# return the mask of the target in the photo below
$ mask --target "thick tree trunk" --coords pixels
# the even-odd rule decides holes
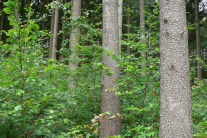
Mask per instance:
[[[118,11],[118,18],[119,32],[119,49],[121,53],[121,47],[122,33],[122,27],[123,13],[123,0],[119,0],[119,1],[118,5],[119,3]]]
[[[160,87],[161,104],[160,111],[160,123],[159,138],[192,138],[192,121],[190,87],[190,77],[188,43],[188,34],[186,16],[185,0],[160,0],[160,49],[161,63],[160,72],[161,76]]]
[[[69,47],[72,52],[70,56],[70,58],[69,67],[71,71],[76,70],[74,69],[78,66],[78,62],[76,61],[75,61],[77,57],[77,55],[76,46],[79,45],[79,38],[78,38],[80,34],[80,29],[76,28],[73,28],[71,35],[70,33],[70,38]],[[74,18],[81,16],[81,0],[73,0],[72,11],[72,16],[71,14],[72,21],[73,23]],[[72,82],[68,84],[69,88],[73,88],[75,87],[73,83]],[[68,79],[72,81],[73,79],[72,77],[68,77],[70,78]]]
[[[128,0],[127,7],[127,31],[128,35],[127,38],[129,42],[130,40],[129,34],[130,32],[130,0]],[[128,45],[127,48],[127,54],[130,54],[130,45]]]
[[[119,113],[120,113],[120,96],[119,96],[114,93],[118,90],[115,90],[117,82],[115,82],[120,76],[120,74],[119,61],[115,60],[112,55],[109,55],[107,53],[108,50],[113,52],[111,53],[114,54],[119,55],[119,46],[118,42],[119,38],[118,17],[118,1],[116,0],[104,0],[102,1],[103,11],[103,47],[106,51],[105,51],[103,50],[103,54],[102,59],[103,65],[110,69],[111,75],[107,75],[105,70],[103,68],[102,77],[102,82],[101,103],[101,112],[104,113],[108,111],[112,113],[103,117],[100,122],[100,138],[102,138],[115,135],[121,135],[121,118],[115,115]]]
[[[54,59],[56,59],[56,55],[57,45],[57,41],[58,35],[57,37],[58,33],[58,25],[59,13],[59,9],[57,5],[55,9],[54,24],[54,33],[52,45],[52,54],[51,58]],[[56,0],[56,1],[58,4],[60,0]]]
[[[141,34],[141,39],[140,40],[144,47],[144,49],[146,45],[145,44],[145,19],[144,15],[145,17],[144,12],[144,0],[140,0],[140,26],[141,32],[140,36]],[[142,63],[141,61],[142,68],[146,68],[146,53],[147,52],[143,51],[141,53],[142,59]],[[144,71],[141,73],[143,77],[144,75],[145,77],[145,72]]]
[[[196,23],[196,42],[197,56],[200,60],[201,56],[201,50],[200,46],[201,48],[200,35],[200,28],[199,13],[199,0],[195,0],[195,9]],[[202,79],[202,75],[201,64],[199,60],[197,60],[197,75],[198,81],[201,81]]]

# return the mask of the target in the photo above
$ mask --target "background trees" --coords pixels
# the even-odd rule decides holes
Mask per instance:
[[[200,35],[200,28],[199,13],[199,1],[197,0],[195,0],[195,12],[196,22],[195,20],[196,28],[196,49],[197,57],[200,58],[201,56],[201,50],[200,46],[201,48]],[[197,77],[199,81],[202,79],[202,72],[200,62],[198,58],[197,63]]]
[[[50,0],[45,2],[44,0],[23,0],[16,5],[17,1],[11,0],[4,0],[4,16],[0,23],[3,24],[1,32],[0,53],[0,137],[98,137],[100,133],[100,122],[107,117],[107,121],[113,121],[113,118],[122,118],[121,123],[121,137],[158,137],[159,130],[160,110],[160,80],[159,25],[159,3],[153,0],[145,1],[144,20],[145,18],[145,32],[140,26],[140,1],[132,0],[123,2],[123,19],[121,47],[121,52],[119,57],[117,53],[117,47],[109,48],[109,42],[117,46],[119,40],[117,35],[118,21],[118,17],[113,14],[115,20],[108,20],[112,22],[116,21],[116,28],[110,29],[115,31],[116,35],[108,31],[110,37],[102,36],[102,32],[107,27],[102,25],[102,15],[103,11],[102,7],[101,0],[92,1],[86,0],[81,0],[81,6],[78,6],[79,11],[77,16],[73,18],[72,1],[61,0],[56,4]],[[201,64],[203,77],[201,81],[198,81],[196,76],[197,72],[195,16],[195,0],[188,0],[186,5],[187,7],[187,19],[189,43],[190,65],[190,82],[192,102],[193,130],[194,135],[201,137],[205,135],[206,127],[206,83],[206,64],[207,60],[206,51],[206,31],[207,24],[204,18],[206,14],[205,9],[199,11],[201,38],[201,57],[199,60]],[[107,109],[101,112],[101,88],[107,87],[102,85],[102,70],[104,70],[105,77],[111,78],[111,84],[116,85],[109,91],[116,91],[114,97],[121,97],[120,114],[112,113]],[[59,30],[57,35],[51,36],[52,18],[52,12],[57,5],[59,9],[58,26]],[[57,37],[56,59],[49,59],[50,38]],[[112,68],[116,69],[120,68],[120,77],[112,82],[112,77],[116,75]],[[143,59],[140,54],[144,51],[146,52],[146,68],[141,67]],[[71,69],[67,66],[72,63],[79,63],[75,69]],[[77,41],[75,51],[69,47],[72,43]],[[106,61],[109,66],[102,64],[102,58],[111,59]],[[15,9],[19,9],[17,21],[15,18]],[[72,89],[67,85],[71,83],[76,85]],[[75,36],[75,41],[72,41],[71,35]],[[81,32],[76,33],[74,27]],[[76,58],[70,57],[76,53]],[[108,48],[102,47],[102,43]],[[17,27],[12,29],[13,24]],[[141,37],[143,32],[145,38]],[[185,50],[185,54],[189,53]],[[141,74],[145,71],[145,75]],[[3,9],[2,4],[0,9]]]

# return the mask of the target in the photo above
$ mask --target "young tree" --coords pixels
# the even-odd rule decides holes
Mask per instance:
[[[144,15],[145,17],[144,10],[144,0],[140,0],[140,26],[141,32],[140,36],[141,34],[141,39],[140,39],[142,43],[144,46],[145,48],[145,19]],[[144,51],[141,52],[142,59],[142,63],[141,64],[144,69],[146,66],[146,52]],[[142,72],[142,76],[146,75],[145,74],[145,72]]]
[[[187,28],[186,15],[185,0],[160,0],[160,54],[161,60],[160,75],[161,73],[160,88],[161,103],[160,112],[160,123],[159,138],[192,138],[192,118],[191,107],[190,84],[189,56],[188,47],[188,32]]]
[[[57,5],[56,5],[55,9],[54,24],[54,34],[52,44],[52,53],[51,57],[52,59],[56,59],[56,54],[57,44],[57,40],[58,36],[57,38],[58,32],[58,25],[59,13],[59,9]],[[59,4],[60,0],[56,0],[56,4]]]
[[[101,103],[101,113],[110,112],[112,113],[109,115],[103,116],[103,117],[100,122],[100,138],[107,137],[107,136],[120,135],[121,133],[121,118],[115,114],[120,114],[120,96],[116,95],[115,92],[117,91],[116,84],[117,86],[116,78],[117,80],[120,76],[120,72],[119,63],[116,59],[115,60],[113,55],[119,55],[119,46],[118,42],[119,38],[118,17],[118,1],[116,0],[104,0],[102,1],[103,13],[103,43],[102,41],[103,49],[103,54],[102,59],[103,65],[107,67],[105,68],[110,68],[109,71],[112,72],[108,74],[105,69],[103,69],[102,76],[102,82]],[[110,54],[107,53],[110,52]]]
[[[56,55],[57,43],[58,27],[59,11],[59,9],[57,5],[56,5],[55,9],[52,10],[51,25],[51,34],[55,36],[50,37],[49,52],[49,58],[52,59],[56,59]],[[59,2],[59,0],[56,0],[56,4],[60,3]]]
[[[72,53],[71,52],[69,66],[70,70],[74,70],[78,65],[78,62],[72,60],[75,60],[77,57],[76,50],[76,46],[79,45],[79,39],[78,37],[80,33],[80,29],[78,28],[74,28],[74,26],[71,35],[70,33],[70,38],[69,47]],[[74,19],[80,16],[81,16],[81,0],[73,0],[72,3],[72,12],[71,17],[73,23]],[[73,88],[74,86],[74,84],[72,83],[67,84],[69,85],[69,88]],[[72,80],[71,76],[69,79]]]
[[[18,2],[20,1],[16,0],[15,2],[16,2],[14,10],[14,14],[15,18],[14,20],[18,20],[18,16],[19,6]],[[13,30],[14,29],[17,28],[17,25],[12,25]]]
[[[197,56],[199,59],[201,56],[201,49],[200,34],[200,28],[199,13],[199,0],[195,0],[195,10],[196,24],[196,42]],[[197,60],[197,77],[199,82],[202,78],[202,75],[201,64],[199,60]]]
[[[50,24],[51,25],[50,30],[52,36],[54,33],[54,25],[55,13],[55,9],[52,9],[52,14]],[[52,50],[53,42],[53,37],[50,37],[50,38],[49,42],[50,40],[49,45],[49,59],[52,59],[52,52],[53,48]]]

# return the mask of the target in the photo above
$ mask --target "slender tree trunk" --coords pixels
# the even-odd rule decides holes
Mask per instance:
[[[80,34],[81,36],[85,36],[86,34],[86,28],[82,28],[84,29],[81,29]],[[81,0],[81,9],[85,9],[83,8],[86,7],[86,3],[85,5],[84,0]],[[85,46],[85,39],[82,39],[80,44],[81,46]],[[84,60],[82,60],[79,62],[79,66],[82,66],[84,64]],[[84,57],[84,55],[80,55],[80,58],[83,59]],[[96,113],[96,110],[94,110],[94,113]],[[82,12],[81,15],[82,17]],[[94,104],[94,106],[95,106],[95,105]]]
[[[54,35],[54,25],[55,13],[55,9],[53,9],[52,12],[51,22],[51,26],[50,31],[51,29],[51,35]],[[52,50],[53,42],[53,36],[50,37],[49,50],[49,59],[52,59],[52,52],[53,48]]]
[[[18,20],[18,10],[19,10],[19,6],[18,3],[15,4],[15,9],[14,10],[15,13],[14,13],[14,16],[15,16],[14,20],[16,20],[17,21]],[[18,28],[17,27],[19,23],[15,24],[15,25],[12,25],[12,29]],[[11,52],[10,55],[13,56],[13,53]],[[21,129],[21,126],[20,129]],[[18,32],[19,33],[19,32]],[[20,35],[20,34],[19,35]],[[17,44],[16,44],[17,45]]]
[[[128,35],[127,38],[129,42],[130,40],[129,34],[130,32],[130,0],[128,0],[127,7],[127,31]],[[130,45],[128,45],[127,48],[127,54],[130,54]]]
[[[200,60],[201,56],[201,50],[200,46],[201,48],[200,35],[200,28],[199,13],[199,0],[195,0],[195,9],[196,23],[196,42],[197,56]],[[202,79],[202,75],[201,64],[199,60],[197,60],[197,75],[198,81],[201,81]]]
[[[46,6],[46,0],[43,0],[43,4],[42,7],[43,5],[42,10],[42,14],[43,12],[42,17],[43,17],[42,22],[42,31],[45,31],[45,26],[44,15],[46,11],[45,4]],[[42,44],[43,46],[46,45],[46,41],[47,41],[45,38],[45,36],[42,36]],[[42,50],[42,52],[43,52],[43,51]]]
[[[62,21],[62,33],[63,31],[62,38],[61,49],[64,49],[64,45],[66,37],[65,36],[64,27],[65,29],[65,22],[64,24],[65,20],[63,18]],[[60,56],[60,60],[63,59],[64,55],[62,53]]]
[[[111,75],[107,75],[105,70],[103,68],[102,77],[102,82],[101,103],[101,112],[104,113],[108,111],[112,113],[103,117],[100,122],[100,138],[102,138],[115,135],[121,135],[121,118],[115,115],[120,113],[120,96],[119,96],[114,93],[118,90],[115,90],[117,82],[115,82],[120,76],[120,74],[119,61],[115,60],[112,55],[107,54],[107,50],[111,50],[113,55],[114,54],[119,55],[119,44],[118,42],[119,38],[118,17],[118,1],[116,0],[102,0],[103,12],[103,47],[106,51],[103,50],[103,54],[102,59],[103,65],[110,69]]]
[[[144,0],[140,0],[140,23],[141,35],[141,39],[140,39],[142,44],[143,44],[145,50],[146,45],[145,44],[145,19],[144,15],[145,17],[144,10]],[[141,61],[142,68],[146,68],[146,53],[147,52],[143,51],[141,53],[142,59],[142,63]],[[144,75],[145,77],[145,72],[144,71],[141,73],[143,77]]]
[[[14,12],[15,16],[15,20],[19,19],[18,18],[18,12],[19,6],[17,2],[15,5],[15,14]],[[18,28],[17,27],[17,25],[12,25],[12,29]]]
[[[121,47],[122,33],[122,27],[123,13],[123,0],[119,0],[118,14],[118,18],[119,30],[119,49],[121,53]]]
[[[80,29],[76,28],[73,28],[71,35],[70,33],[70,38],[69,47],[72,52],[70,56],[70,58],[69,67],[71,71],[74,71],[77,66],[78,66],[78,62],[76,61],[74,60],[76,60],[78,55],[77,56],[76,46],[79,45],[79,38],[78,38],[80,33]],[[81,0],[73,0],[72,3],[72,16],[71,14],[72,22],[73,22],[75,18],[81,16]],[[75,86],[72,82],[68,84],[69,88],[74,88]],[[68,79],[72,81],[73,79],[72,77],[68,77],[70,78]]]
[[[160,74],[161,74],[160,87],[161,105],[160,110],[160,123],[159,138],[192,138],[192,121],[190,87],[190,70],[189,63],[188,40],[188,34],[186,16],[185,0],[160,0],[160,53],[161,61]]]
[[[65,30],[65,18],[63,18],[62,21],[62,33],[63,31],[62,38],[61,49],[65,48],[64,47],[65,40],[66,38],[64,28]],[[64,58],[64,55],[60,53],[60,60]],[[64,0],[63,3],[64,5],[66,2],[66,0]],[[63,10],[63,12],[64,12],[64,11]],[[65,16],[65,15],[64,14],[64,16]]]
[[[59,13],[59,9],[57,5],[55,9],[54,25],[54,33],[52,47],[52,57],[50,58],[55,59],[56,59],[56,55],[57,45],[58,31],[58,25]],[[59,1],[61,0],[56,0],[56,1],[59,5]]]

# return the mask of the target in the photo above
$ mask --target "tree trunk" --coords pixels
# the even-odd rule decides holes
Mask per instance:
[[[140,40],[143,45],[144,50],[146,46],[145,45],[145,24],[144,9],[144,0],[140,0],[140,23],[141,35],[140,33],[141,37]],[[142,59],[142,63],[141,61],[142,68],[146,68],[146,53],[147,52],[143,51],[141,53]],[[145,77],[145,72],[144,71],[141,73],[143,77],[144,75]]]
[[[78,62],[74,60],[78,59],[77,58],[76,46],[79,45],[79,38],[78,38],[80,33],[80,29],[77,28],[73,28],[71,35],[70,33],[70,38],[69,47],[72,52],[70,56],[70,58],[69,67],[71,71],[74,71],[77,66],[78,66]],[[72,23],[74,20],[74,18],[81,16],[81,0],[73,0],[72,5],[72,13],[71,17],[72,19]],[[69,88],[74,88],[75,86],[72,82],[68,84]],[[73,79],[72,77],[68,77],[70,78],[68,79],[72,81]]]
[[[161,99],[160,116],[160,123],[159,138],[192,138],[192,121],[190,87],[190,77],[188,43],[188,34],[186,18],[185,0],[160,0],[160,51],[161,63],[160,72],[161,76],[160,85],[160,95]]]
[[[121,135],[121,118],[115,115],[120,113],[120,96],[119,96],[114,93],[118,90],[115,90],[117,84],[116,79],[120,78],[120,73],[119,62],[113,58],[113,55],[109,55],[108,56],[107,51],[112,51],[112,54],[120,55],[119,54],[119,44],[118,42],[119,38],[118,17],[118,1],[116,0],[104,0],[102,1],[103,11],[103,45],[103,54],[102,59],[103,65],[110,69],[110,73],[111,71],[113,73],[109,75],[105,74],[107,73],[103,68],[102,77],[102,82],[101,103],[101,112],[104,113],[108,111],[112,113],[103,117],[100,122],[100,138],[102,138],[115,135]]]
[[[51,22],[51,26],[50,31],[51,29],[51,35],[54,35],[54,23],[55,15],[55,11],[53,8],[52,13]],[[52,59],[52,52],[53,48],[52,50],[53,42],[53,36],[50,37],[49,50],[49,59]]]
[[[200,46],[201,48],[200,35],[200,28],[199,13],[199,0],[195,0],[195,9],[196,23],[196,42],[197,56],[200,60],[201,56],[201,50]],[[197,60],[197,75],[198,81],[201,81],[202,79],[202,75],[201,64],[199,60]]]
[[[130,40],[129,34],[130,32],[130,0],[128,0],[127,7],[127,31],[128,35],[127,38],[129,42]],[[130,45],[128,45],[127,48],[127,54],[130,54]]]
[[[54,33],[52,45],[52,56],[51,57],[52,59],[56,59],[56,55],[57,45],[57,40],[58,36],[57,38],[58,32],[58,25],[59,13],[59,9],[57,5],[55,9],[54,24]],[[59,4],[59,1],[61,0],[56,0],[57,4]]]
[[[119,49],[121,53],[121,47],[122,33],[122,27],[123,13],[123,0],[119,0],[118,14],[118,18],[119,32]]]

